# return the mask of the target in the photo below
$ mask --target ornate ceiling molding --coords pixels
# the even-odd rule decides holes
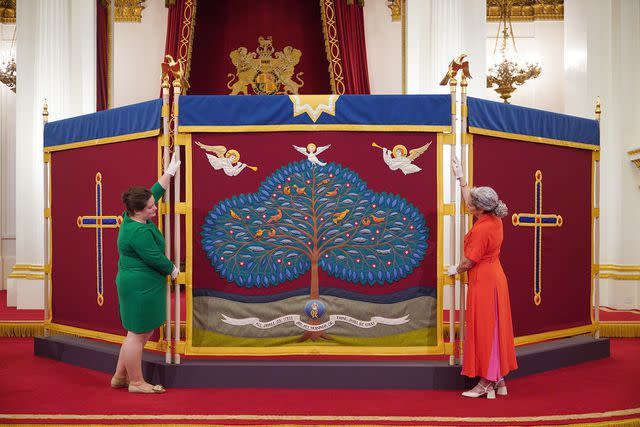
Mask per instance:
[[[488,22],[497,22],[501,20],[500,9],[500,5],[504,2],[511,3],[511,21],[525,21],[548,20],[564,20],[564,0],[487,0],[486,15]]]
[[[115,22],[141,22],[142,18],[142,12],[145,7],[144,4],[146,0],[115,0],[116,9],[115,10]]]
[[[16,23],[16,0],[0,0],[0,23]]]

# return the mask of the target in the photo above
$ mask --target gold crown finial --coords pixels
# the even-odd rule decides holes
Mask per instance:
[[[601,106],[600,97],[598,96],[596,101],[595,112],[596,120],[599,121],[600,121],[601,113]]]

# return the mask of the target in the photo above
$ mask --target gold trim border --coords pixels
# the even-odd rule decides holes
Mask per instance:
[[[329,64],[328,68],[331,88],[333,94],[341,95],[345,93],[345,89],[341,58],[337,35],[337,31],[335,17],[334,0],[320,0],[320,9],[322,22],[322,26],[327,60]]]
[[[500,138],[517,140],[521,141],[539,143],[551,145],[561,146],[580,149],[584,149],[594,151],[600,151],[600,147],[598,146],[570,141],[527,135],[505,132],[474,127],[469,127],[469,133],[473,134],[497,137]]]
[[[593,333],[596,329],[596,324],[592,324],[583,326],[565,329],[557,330],[534,334],[515,337],[514,340],[515,345],[518,346],[527,344],[536,343],[547,340],[562,338]]]
[[[186,246],[187,250],[186,259],[186,314],[187,318],[185,355],[236,356],[248,355],[271,356],[312,355],[361,355],[361,354],[382,356],[395,355],[439,355],[452,353],[453,349],[444,342],[443,333],[443,296],[444,278],[443,274],[437,274],[437,305],[436,334],[437,344],[433,346],[381,347],[342,346],[338,347],[312,346],[253,347],[193,347],[193,299],[192,276],[193,259],[192,230],[193,225],[192,210],[192,153],[191,134],[179,136],[187,139],[185,157],[186,165],[186,203],[190,212],[186,217]],[[444,134],[437,133],[437,145],[438,149],[437,160],[437,219],[438,241],[437,266],[442,266],[443,260],[443,245],[444,211],[442,173],[443,168],[442,155],[443,146],[446,138]],[[390,131],[389,127],[383,126],[375,126]]]
[[[44,152],[46,153],[87,147],[120,142],[157,136],[160,134],[160,128],[155,130],[147,131],[110,137],[101,138],[70,143],[47,147],[44,148]]]
[[[182,94],[186,95],[189,85],[188,85],[190,74],[191,62],[193,46],[193,41],[195,33],[196,3],[197,0],[186,0],[180,31],[180,42],[178,48],[178,60],[183,62],[185,65],[185,70],[184,79],[187,84],[182,86]]]
[[[436,181],[437,197],[437,253],[436,268],[437,272],[436,325],[436,332],[437,346],[431,351],[449,354],[454,354],[454,350],[453,346],[445,347],[444,336],[444,328],[443,324],[444,318],[444,288],[445,276],[439,273],[444,269],[444,222],[447,215],[444,202],[443,173],[443,149],[446,139],[444,133],[437,133],[437,177]]]
[[[500,423],[578,420],[604,420],[609,418],[640,415],[640,408],[629,408],[627,409],[587,413],[547,415],[534,416],[496,417],[478,417],[420,416],[403,416],[313,415],[281,415],[267,414],[263,415],[247,414],[108,414],[0,414],[0,419],[23,420],[163,420],[233,420],[256,421],[277,421],[286,422],[299,421],[310,422],[353,421],[361,423],[370,422],[440,422],[479,423]],[[637,417],[633,419],[610,421],[613,422],[626,422],[640,419]]]
[[[336,124],[325,125],[321,124],[285,124],[283,125],[255,125],[233,126],[179,126],[179,132],[196,133],[217,132],[221,133],[234,132],[274,132],[297,131],[360,131],[365,132],[369,131],[388,132],[450,132],[451,126],[411,125],[370,125]]]
[[[58,332],[87,338],[91,338],[114,343],[121,344],[124,342],[125,336],[116,335],[114,334],[65,325],[54,323],[49,321],[45,321],[44,324],[45,329],[47,329]],[[166,343],[162,342],[148,341],[144,348],[149,350],[164,351],[166,347]],[[0,414],[0,418],[4,417]]]

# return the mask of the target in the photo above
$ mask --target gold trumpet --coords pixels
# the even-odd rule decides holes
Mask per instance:
[[[376,148],[383,149],[385,148],[379,145],[374,142],[372,142],[371,146]]]
[[[254,166],[246,165],[246,167],[254,171],[257,171],[258,169],[258,167]]]

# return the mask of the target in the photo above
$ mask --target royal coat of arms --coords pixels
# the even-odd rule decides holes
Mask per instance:
[[[249,84],[255,94],[263,95],[284,94],[298,94],[298,90],[304,83],[301,78],[304,72],[300,72],[295,75],[297,82],[293,80],[294,70],[302,55],[301,51],[290,46],[286,46],[281,52],[275,52],[271,36],[263,37],[258,38],[259,46],[255,52],[248,52],[247,47],[241,47],[231,52],[229,56],[236,67],[236,74],[227,74],[230,79],[227,86],[231,91],[230,95],[247,94]]]

